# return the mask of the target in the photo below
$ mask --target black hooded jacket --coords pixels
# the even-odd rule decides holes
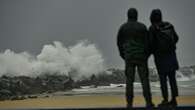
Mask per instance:
[[[158,43],[157,45],[158,42],[155,41],[156,37],[160,37],[158,35],[158,31],[168,30],[172,30],[174,35],[173,36],[174,44],[175,44],[170,50],[169,48],[170,52],[173,51],[177,50],[176,49],[176,43],[177,43],[179,38],[178,37],[177,33],[175,31],[174,27],[171,23],[162,21],[162,15],[160,10],[158,9],[154,10],[153,10],[151,14],[150,19],[152,24],[149,29],[149,36],[150,34],[149,40],[150,44],[149,42],[150,46],[149,46],[151,53],[152,53],[156,55],[162,54],[161,50],[160,52],[161,49],[157,47]]]
[[[149,29],[149,44],[150,54],[151,52],[154,56],[156,66],[158,70],[159,74],[164,73],[170,72],[171,71],[176,70],[180,67],[179,66],[177,59],[175,49],[176,51],[176,43],[177,43],[179,39],[177,34],[174,29],[174,27],[171,23],[162,21],[162,18],[161,11],[158,9],[154,10],[153,9],[150,19],[152,24]],[[175,45],[169,50],[171,51],[164,52],[160,51],[159,47],[156,45],[158,45],[158,41],[157,41],[156,37],[161,37],[159,36],[158,35],[158,30],[164,30],[166,29],[171,29],[173,30],[174,38]]]
[[[142,61],[146,61],[148,57],[147,50],[147,41],[148,33],[147,29],[145,25],[139,22],[137,22],[137,14],[136,10],[129,10],[128,13],[128,21],[121,26],[118,33],[117,40],[117,44],[119,49],[120,55],[123,59],[127,60]]]

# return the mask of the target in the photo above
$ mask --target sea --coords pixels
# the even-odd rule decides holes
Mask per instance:
[[[108,86],[96,86],[92,85],[88,86],[81,86],[80,88],[76,88],[69,91],[63,92],[58,92],[53,95],[61,95],[69,96],[80,95],[125,95],[125,92],[126,84],[111,84]],[[178,71],[177,72],[176,76],[177,80],[177,83],[180,97],[181,96],[186,96],[195,95],[195,76],[194,72],[183,73]],[[150,82],[151,90],[153,96],[160,96],[161,94],[160,84],[159,81],[155,81],[157,82]],[[137,95],[142,95],[142,86],[140,82],[134,82],[134,94]],[[170,92],[170,86],[168,86],[169,88],[169,94]]]
[[[81,88],[77,88],[70,90],[72,91],[63,92],[63,95],[68,95],[66,96],[75,95],[123,95],[125,94],[125,90],[126,84],[111,84],[108,86],[97,86],[97,87],[93,85],[87,86],[81,86]],[[180,96],[186,96],[195,95],[195,78],[191,79],[186,79],[186,77],[184,81],[184,79],[179,79],[178,77],[177,82],[179,93]],[[160,96],[161,94],[160,85],[159,81],[155,82],[150,82],[151,90],[153,96]],[[142,95],[142,86],[140,82],[134,82],[134,94],[137,95]],[[169,93],[170,91],[170,86],[168,86],[169,88]]]

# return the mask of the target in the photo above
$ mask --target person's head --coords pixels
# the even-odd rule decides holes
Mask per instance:
[[[128,10],[127,17],[128,15],[128,20],[130,20],[137,21],[138,13],[136,9],[135,8],[131,8]]]
[[[152,24],[156,24],[157,23],[162,22],[162,14],[160,9],[153,9],[150,16],[150,20]]]

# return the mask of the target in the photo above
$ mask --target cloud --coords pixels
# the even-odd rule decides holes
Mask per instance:
[[[35,76],[46,73],[51,74],[62,74],[69,75],[76,79],[83,77],[88,77],[92,75],[93,74],[97,74],[102,71],[104,70],[104,61],[103,57],[101,53],[94,44],[89,43],[86,41],[81,41],[75,45],[73,46],[65,47],[62,43],[58,41],[54,41],[54,43],[52,44],[48,44],[43,46],[41,53],[36,56],[34,56],[26,52],[16,53],[13,51],[9,49],[5,50],[4,52],[0,53],[0,75],[4,75],[5,74],[7,75],[18,76],[22,75],[27,76]]]

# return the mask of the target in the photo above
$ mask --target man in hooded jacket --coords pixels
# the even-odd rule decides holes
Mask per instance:
[[[134,8],[130,8],[127,15],[128,17],[128,21],[121,26],[118,33],[117,39],[117,43],[120,55],[124,60],[125,61],[125,65],[126,85],[126,96],[127,106],[128,108],[132,108],[133,99],[134,95],[133,90],[133,84],[136,70],[136,66],[140,77],[140,78],[142,85],[143,90],[143,94],[145,98],[146,103],[146,107],[150,109],[153,108],[154,104],[152,102],[151,92],[150,88],[149,79],[149,74],[147,62],[149,55],[148,51],[147,50],[147,41],[148,33],[147,29],[145,25],[137,21],[137,10]]]

